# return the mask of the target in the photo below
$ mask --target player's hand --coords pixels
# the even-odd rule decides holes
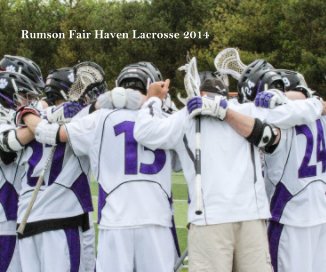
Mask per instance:
[[[47,120],[51,123],[66,123],[71,121],[71,119],[84,107],[78,102],[66,102],[56,107],[52,107],[47,109],[46,114]]]
[[[23,119],[27,114],[32,114],[38,116],[40,116],[41,115],[38,109],[37,109],[31,104],[32,105],[24,106],[20,107],[16,112],[15,117],[15,125],[18,127],[24,127],[26,126]]]
[[[255,105],[258,107],[267,108],[271,109],[276,107],[277,106],[288,103],[287,102],[287,98],[284,93],[279,90],[275,89],[272,89],[268,90],[258,93],[255,99]]]
[[[189,100],[187,104],[187,108],[191,118],[192,118],[199,115],[205,115],[215,117],[221,120],[224,120],[227,111],[228,105],[227,99],[223,96],[217,95],[213,99],[206,97],[195,97]]]
[[[165,99],[169,90],[170,81],[171,80],[167,79],[164,81],[155,82],[151,84],[150,85],[147,91],[147,98],[153,97],[157,97],[161,99],[161,100]]]

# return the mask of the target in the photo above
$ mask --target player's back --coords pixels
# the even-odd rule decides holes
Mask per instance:
[[[169,201],[171,189],[171,153],[161,150],[151,150],[137,143],[134,137],[134,127],[137,111],[123,110],[100,110],[88,116],[68,125],[67,130],[75,153],[79,155],[89,155],[93,174],[100,185],[99,200],[99,219],[100,227],[112,228],[119,227],[130,227],[148,224],[156,224],[170,227],[171,221],[171,210]]]
[[[326,118],[323,117],[312,123],[296,126],[291,129],[281,131],[281,140],[276,150],[271,154],[265,156],[266,160],[266,181],[267,191],[271,200],[271,210],[274,221],[278,221],[284,224],[295,226],[311,226],[326,222],[326,200],[325,196],[326,188],[326,130]]]

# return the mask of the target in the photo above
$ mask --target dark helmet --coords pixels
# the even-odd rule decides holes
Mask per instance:
[[[290,70],[282,69],[275,69],[275,73],[276,72],[281,75],[282,78],[285,86],[285,91],[294,90],[297,86],[301,86],[308,87],[303,75],[298,72]]]
[[[47,99],[50,104],[52,104],[57,100],[68,100],[68,96],[69,90],[75,79],[74,69],[70,67],[65,67],[63,68],[56,69],[50,71],[49,74],[46,79],[45,86],[45,92]]]
[[[248,102],[249,101],[253,101],[258,93],[263,91],[267,88],[268,89],[274,88],[279,90],[284,91],[284,83],[281,76],[273,70],[273,66],[264,60],[256,60],[248,65],[244,72],[242,74],[238,82],[238,98],[240,103]]]
[[[38,65],[33,61],[29,59],[24,57],[18,56],[5,55],[1,60],[0,63],[0,70],[4,71],[15,72],[22,74],[29,78],[36,88],[37,88],[41,90],[44,88],[44,83],[41,71]]]
[[[40,95],[40,92],[35,87],[29,78],[23,75],[18,73],[5,71],[6,72],[0,72],[0,102],[4,107],[14,109],[21,104],[21,97],[24,97],[26,99],[34,99]]]
[[[158,81],[162,81],[163,79],[161,73],[157,67],[153,63],[149,62],[139,62],[137,63],[128,65],[124,67],[120,73],[117,78],[117,85],[120,87],[135,89],[140,91],[144,94],[146,94],[147,88],[148,83],[152,83]]]
[[[228,88],[225,84],[221,77],[220,77],[215,73],[211,71],[201,71],[203,72],[199,72],[200,81],[201,83],[200,87],[200,91],[210,92],[212,93],[219,94],[224,96],[228,96],[228,92],[229,92]]]

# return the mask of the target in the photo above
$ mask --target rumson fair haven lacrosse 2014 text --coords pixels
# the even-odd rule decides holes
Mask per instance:
[[[21,30],[21,38],[24,39],[87,39],[94,39],[98,40],[105,39],[160,39],[181,39],[179,38],[188,39],[208,39],[209,37],[208,32],[194,31],[186,31],[181,33],[175,32],[140,32],[137,30],[132,30],[128,32],[107,32],[102,29],[98,30],[89,31],[83,30],[79,31],[72,29],[67,32],[31,32],[28,30]]]

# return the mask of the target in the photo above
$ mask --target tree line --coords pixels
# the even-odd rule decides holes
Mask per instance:
[[[326,43],[326,1],[322,0],[176,0],[126,1],[79,0],[0,0],[0,55],[8,54],[25,56],[32,59],[39,64],[45,77],[50,69],[73,65],[80,61],[92,60],[104,68],[109,87],[113,87],[120,70],[127,64],[143,60],[152,62],[158,66],[165,78],[171,78],[174,88],[171,92],[174,97],[178,89],[183,89],[183,75],[175,70],[185,63],[187,52],[197,57],[200,70],[215,70],[213,60],[219,51],[227,47],[239,48],[242,61],[247,64],[258,58],[267,59],[274,67],[297,70],[303,74],[309,86],[326,98],[326,57],[324,52]],[[189,38],[169,39],[148,38],[142,39],[119,39],[115,37],[104,39],[73,39],[22,39],[21,30],[40,33],[68,33],[70,29],[80,33],[97,30],[118,33],[131,33],[135,30],[139,33],[188,33]],[[232,89],[236,88],[233,81]]]

